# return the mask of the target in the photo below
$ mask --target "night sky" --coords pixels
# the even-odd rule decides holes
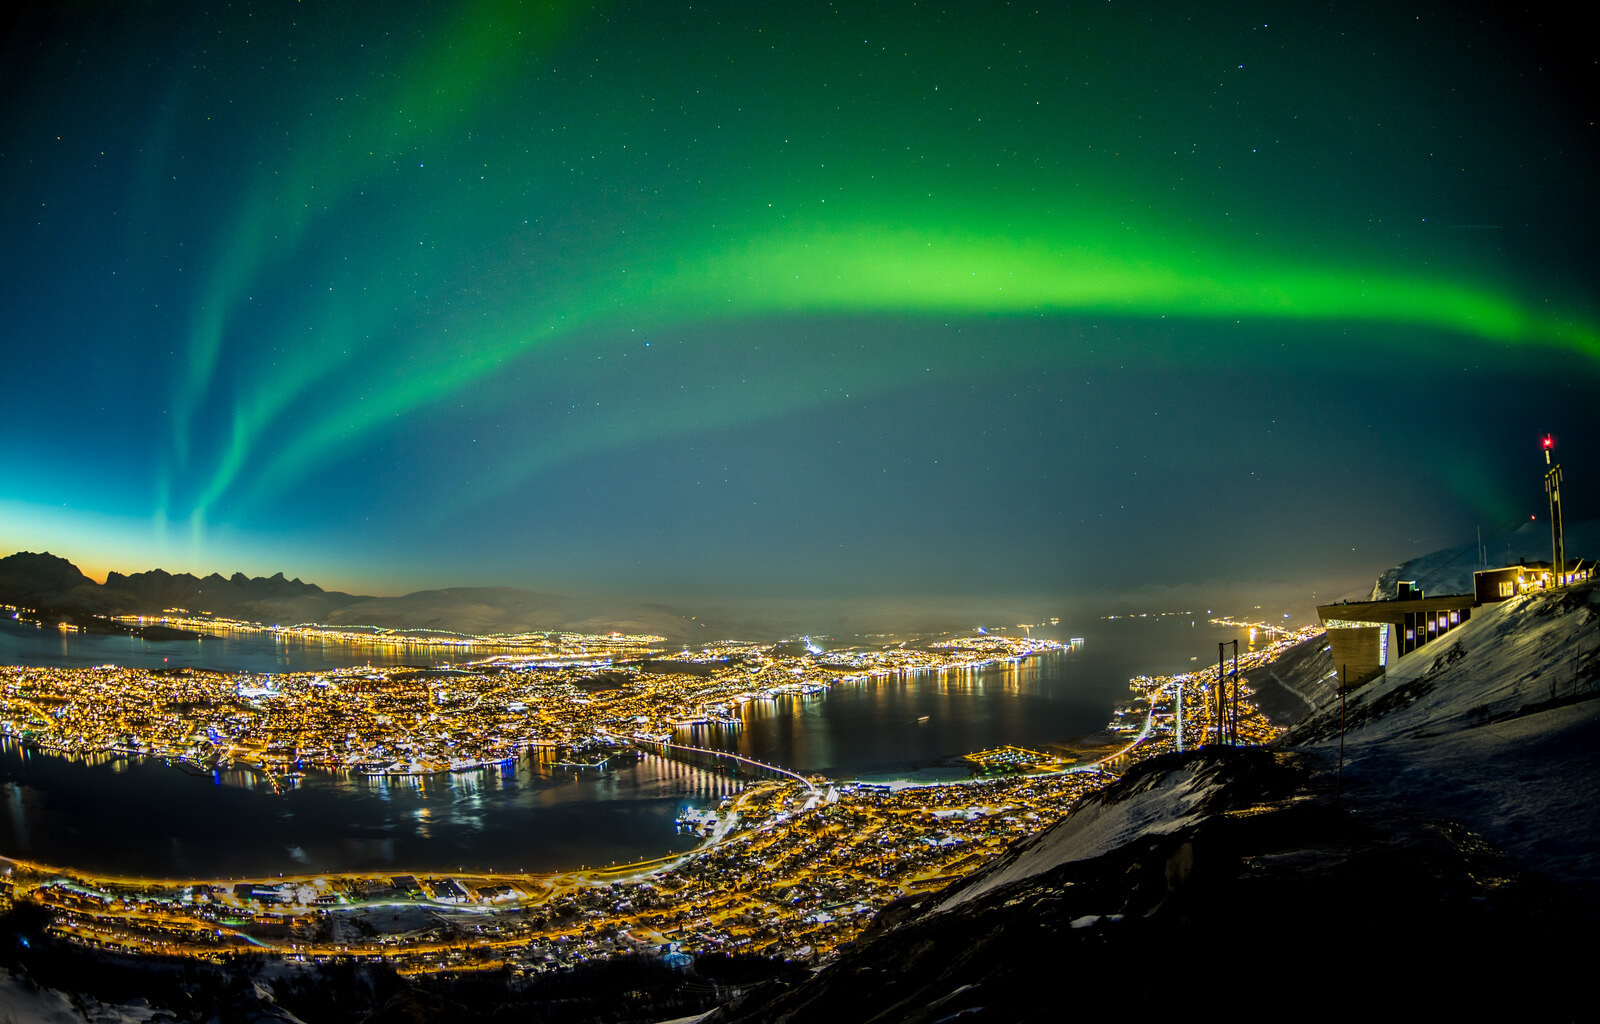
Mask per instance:
[[[765,600],[921,602],[1053,609],[1143,587],[1181,596],[1239,587],[1327,597],[1397,560],[1545,515],[1539,436],[1559,438],[1569,517],[1594,515],[1599,371],[1593,26],[1549,13],[1457,4],[970,4],[60,3],[28,5],[3,28],[0,119],[0,547],[61,553],[86,569],[276,572],[367,594],[466,584],[759,606]]]

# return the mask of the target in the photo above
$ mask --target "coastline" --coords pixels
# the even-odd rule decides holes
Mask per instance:
[[[406,937],[432,920],[493,921],[497,938],[477,940],[496,963],[536,965],[585,935],[590,921],[606,922],[614,953],[673,940],[698,953],[731,948],[787,957],[811,957],[854,939],[881,908],[898,899],[942,888],[997,858],[1018,839],[1040,834],[1064,819],[1081,798],[1109,783],[1130,763],[1174,748],[1168,702],[1186,690],[1186,729],[1195,745],[1208,741],[1209,671],[1130,679],[1137,700],[1113,706],[1111,725],[1073,745],[1095,744],[1100,760],[1068,767],[896,785],[797,774],[740,788],[704,817],[712,833],[690,850],[642,860],[538,872],[470,871],[400,874],[397,867],[378,871],[281,873],[266,877],[179,879],[88,874],[23,860],[11,861],[6,893],[55,912],[54,934],[96,948],[216,960],[251,951],[290,960],[333,955],[393,964],[405,972],[447,971],[459,945],[449,938],[420,942]],[[1245,690],[1244,707],[1251,723],[1242,740],[1254,744],[1276,733]],[[1275,644],[1240,661],[1258,675],[1285,653]],[[341,921],[358,922],[368,937],[353,945]],[[788,925],[776,935],[766,923],[774,913]],[[405,917],[402,932],[386,931],[384,921]],[[685,919],[700,922],[692,933],[684,932]]]

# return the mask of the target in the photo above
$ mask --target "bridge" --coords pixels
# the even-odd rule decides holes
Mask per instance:
[[[692,746],[655,739],[636,738],[636,743],[711,755],[717,757],[727,758],[770,771],[793,779],[805,785],[812,796],[818,795],[818,790],[812,782],[799,774],[781,767],[726,751]]]

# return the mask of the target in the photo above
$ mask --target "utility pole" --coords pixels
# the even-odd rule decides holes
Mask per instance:
[[[1549,497],[1552,535],[1552,564],[1554,576],[1553,584],[1560,587],[1563,583],[1564,567],[1564,542],[1561,512],[1560,487],[1562,477],[1560,464],[1552,464],[1552,453],[1555,443],[1552,435],[1547,434],[1543,439],[1542,444],[1547,466],[1550,467],[1545,474],[1545,488]]]
[[[1225,642],[1218,642],[1218,669],[1216,687],[1215,727],[1215,742],[1220,746],[1224,740],[1225,706],[1224,671],[1224,652]]]
[[[1228,741],[1236,745],[1238,741],[1237,724],[1237,675],[1238,639],[1232,640],[1234,664],[1232,683],[1233,688],[1231,722],[1226,688],[1224,684],[1225,676],[1225,649],[1229,642],[1219,642],[1216,711],[1216,734],[1218,745]]]

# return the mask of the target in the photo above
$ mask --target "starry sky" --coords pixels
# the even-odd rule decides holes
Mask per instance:
[[[1545,516],[1539,436],[1559,438],[1569,517],[1593,515],[1599,353],[1593,27],[1545,9],[1451,3],[505,3],[98,3],[25,3],[0,43],[1,548],[56,551],[86,569],[278,572],[365,594],[462,584],[729,603],[923,600],[1047,609],[1114,594],[1280,588],[1305,606],[1408,556]]]

